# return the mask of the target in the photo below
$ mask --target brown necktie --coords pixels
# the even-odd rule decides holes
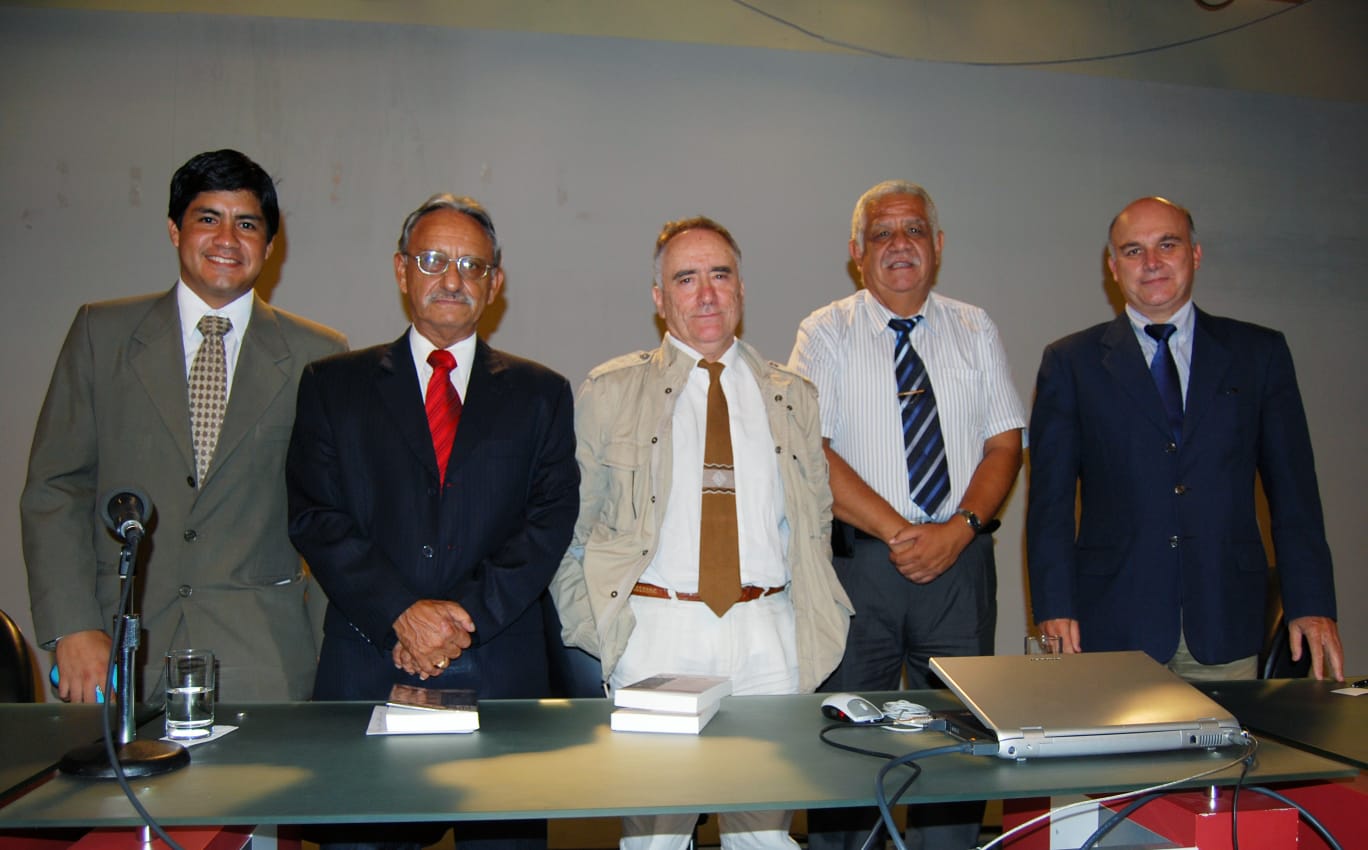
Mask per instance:
[[[457,365],[454,356],[446,350],[436,349],[428,356],[428,362],[434,369],[428,384],[425,402],[426,411],[434,446],[440,480],[444,482],[446,470],[462,410],[461,399],[451,380],[451,374]]]
[[[205,314],[196,325],[203,338],[190,368],[188,386],[197,486],[202,488],[206,474],[215,451],[227,405],[227,372],[224,336],[233,327],[229,318]]]
[[[722,363],[702,361],[698,365],[709,372],[710,378],[708,397],[702,487],[699,577],[699,596],[719,618],[741,597],[738,531],[735,481],[728,406],[721,385]]]

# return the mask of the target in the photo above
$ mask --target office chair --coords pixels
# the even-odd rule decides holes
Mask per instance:
[[[0,703],[34,702],[37,697],[36,669],[26,641],[14,620],[0,609]]]
[[[1263,648],[1259,655],[1259,679],[1280,678],[1304,678],[1310,674],[1310,652],[1305,652],[1299,662],[1292,662],[1288,629],[1281,601],[1281,596],[1276,567],[1271,567],[1268,574],[1269,586],[1265,614],[1266,630]]]

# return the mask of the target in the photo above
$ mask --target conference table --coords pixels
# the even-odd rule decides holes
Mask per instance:
[[[152,815],[166,825],[298,824],[620,816],[625,814],[842,807],[873,804],[879,759],[838,750],[818,740],[819,731],[831,722],[820,713],[821,695],[727,697],[712,722],[698,736],[611,732],[607,700],[486,701],[480,705],[481,730],[467,735],[366,736],[372,703],[275,703],[219,705],[217,723],[238,726],[237,731],[193,749],[189,768],[133,782],[133,789]],[[962,753],[926,759],[904,802],[928,802],[1025,797],[1082,792],[1119,792],[1172,781],[1225,765],[1218,774],[1182,783],[1186,787],[1234,784],[1240,773],[1236,748],[1015,762]],[[90,706],[0,705],[0,829],[136,825],[140,822],[116,783],[53,775],[18,791],[8,789],[91,737]],[[1277,742],[1264,742],[1249,778],[1260,783],[1297,782],[1351,776],[1357,769]],[[895,732],[876,727],[846,725],[829,733],[843,743],[899,754],[950,744],[942,732]],[[876,702],[895,695],[937,709],[959,709],[960,703],[947,691],[868,695]],[[899,768],[885,782],[890,792],[910,774]],[[158,721],[143,727],[143,735],[157,734]]]
[[[1334,692],[1345,688],[1345,683],[1310,679],[1276,679],[1207,683],[1201,683],[1196,686],[1226,708],[1248,729],[1324,756],[1368,770],[1368,695],[1354,696]]]

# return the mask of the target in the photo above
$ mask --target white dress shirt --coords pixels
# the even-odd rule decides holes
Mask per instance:
[[[456,366],[451,373],[451,381],[458,393],[463,405],[467,402],[467,390],[477,343],[477,334],[473,334],[447,348],[456,360]],[[408,337],[422,395],[425,403],[428,384],[434,371],[426,359],[438,347],[414,328],[410,326]]]
[[[188,383],[190,370],[204,337],[196,326],[204,315],[222,316],[230,320],[232,327],[224,336],[226,363],[226,389],[225,400],[230,397],[242,342],[251,318],[255,292],[249,291],[222,308],[213,309],[188,287],[182,280],[177,280],[176,293],[185,358],[185,371]]]
[[[906,519],[913,522],[946,521],[954,514],[983,455],[984,441],[1000,433],[1025,427],[1025,416],[995,324],[981,308],[932,293],[927,296],[919,321],[910,334],[911,344],[926,365],[934,392],[947,458],[952,490],[935,515],[930,517],[911,501],[895,368],[895,333],[887,324],[895,315],[864,289],[814,312],[801,323],[789,367],[809,378],[818,387],[823,436],[860,477]]]
[[[768,587],[784,586],[789,580],[786,558],[789,529],[784,514],[784,495],[769,424],[757,381],[733,344],[719,360],[726,366],[720,377],[728,405],[735,474],[741,575],[741,584]],[[694,368],[677,400],[672,417],[671,486],[659,536],[662,543],[640,581],[691,594],[698,591],[703,459],[706,436],[707,400],[710,378],[706,369]],[[695,362],[703,359],[699,353],[667,334],[666,339]]]
[[[1168,340],[1169,347],[1175,362],[1180,381],[1181,396],[1185,407],[1190,372],[1195,324],[1195,310],[1190,299],[1166,322],[1175,326],[1175,330]],[[1158,342],[1145,331],[1146,326],[1155,323],[1134,309],[1128,304],[1125,309],[1142,352],[1146,366],[1150,364],[1158,349]]]

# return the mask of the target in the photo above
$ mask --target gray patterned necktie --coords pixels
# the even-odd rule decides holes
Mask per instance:
[[[222,316],[204,315],[196,327],[204,337],[190,368],[188,384],[189,402],[196,467],[196,486],[201,488],[215,451],[227,405],[227,372],[224,336],[232,327],[231,320]]]

